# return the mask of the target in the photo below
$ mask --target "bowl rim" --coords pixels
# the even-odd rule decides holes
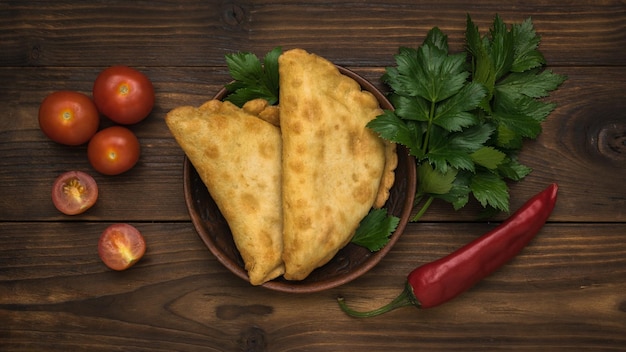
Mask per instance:
[[[407,168],[406,178],[407,182],[406,200],[403,205],[400,220],[388,243],[381,249],[372,253],[364,262],[344,275],[326,280],[311,282],[280,280],[270,280],[258,286],[280,292],[295,293],[310,293],[323,291],[343,285],[363,275],[377,265],[396,243],[408,224],[412,209],[416,188],[416,167],[413,156],[409,155],[408,150],[398,143],[396,153],[405,153]],[[219,250],[204,227],[205,220],[197,213],[193,196],[194,192],[190,183],[190,178],[195,169],[185,154],[183,164],[183,181],[185,201],[192,223],[197,233],[209,250],[223,266],[240,278],[249,282],[247,271],[238,263],[234,261]],[[355,80],[361,86],[362,90],[368,91],[378,100],[380,107],[384,110],[394,110],[393,106],[384,95],[369,81],[352,71],[344,67],[335,65],[341,73]],[[213,98],[221,100],[227,95],[227,89],[223,86]]]

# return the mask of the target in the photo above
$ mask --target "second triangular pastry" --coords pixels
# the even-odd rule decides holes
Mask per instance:
[[[343,74],[328,60],[300,49],[293,49],[283,53],[279,59],[280,95],[280,120],[283,144],[282,150],[283,178],[283,231],[285,272],[284,277],[289,280],[302,280],[316,268],[325,264],[343,247],[350,241],[360,222],[373,206],[377,196],[385,165],[385,155],[389,145],[366,127],[367,123],[382,113],[377,100],[371,93],[362,90],[357,82]]]

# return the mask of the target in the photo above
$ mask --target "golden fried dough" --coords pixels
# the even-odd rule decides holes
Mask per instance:
[[[382,176],[376,199],[372,207],[378,209],[383,207],[388,199],[390,194],[390,190],[395,181],[395,170],[398,164],[398,158],[396,148],[396,144],[385,140],[385,165]]]
[[[284,277],[290,280],[303,280],[310,272],[326,263],[343,247],[350,241],[361,220],[365,217],[376,201],[379,193],[386,200],[385,194],[393,181],[393,171],[397,162],[394,145],[388,144],[366,127],[367,123],[382,113],[377,100],[371,93],[362,90],[356,81],[340,73],[332,63],[323,58],[300,49],[285,51],[279,58],[280,96],[280,122],[282,134],[283,179],[282,190],[284,225],[283,231],[285,272]],[[387,174],[382,186],[383,171]],[[387,157],[391,159],[385,168]]]
[[[242,107],[243,110],[264,120],[270,123],[275,126],[280,127],[279,116],[279,107],[274,105],[269,105],[268,101],[264,99],[254,99],[245,103]]]
[[[236,245],[244,261],[251,284],[258,285],[282,275],[285,269],[281,256],[283,251],[282,232],[281,165],[281,136],[280,129],[256,116],[266,111],[267,104],[260,102],[251,102],[247,109],[241,109],[230,103],[212,100],[198,108],[187,106],[175,108],[166,115],[166,122],[174,137],[196,169],[229,225]]]

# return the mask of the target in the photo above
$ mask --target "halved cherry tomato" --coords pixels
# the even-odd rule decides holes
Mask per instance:
[[[146,250],[146,246],[144,238],[138,229],[129,224],[121,223],[111,225],[104,230],[99,240],[98,247],[98,252],[99,256],[106,266],[111,269],[119,271],[127,269],[133,265],[142,258]]]
[[[80,145],[86,143],[97,131],[99,124],[99,114],[93,101],[87,95],[73,91],[57,91],[47,96],[42,102],[39,109],[38,118],[40,127],[44,134],[52,140],[59,143],[67,145]]]
[[[141,72],[126,66],[112,66],[102,71],[96,79],[93,88],[93,95],[95,104],[100,112],[115,122],[121,124],[134,124],[146,118],[154,106],[155,95],[152,83],[146,75]]]
[[[140,144],[134,133],[130,130],[121,126],[113,126],[104,129],[96,133],[89,142],[87,149],[88,159],[94,169],[99,172],[106,175],[115,175],[120,174],[132,168],[138,161],[140,154]]]
[[[96,182],[89,174],[79,171],[70,171],[64,173],[57,177],[53,184],[52,193],[52,199],[53,203],[58,210],[67,215],[76,215],[84,212],[94,205],[98,197],[98,187]]]

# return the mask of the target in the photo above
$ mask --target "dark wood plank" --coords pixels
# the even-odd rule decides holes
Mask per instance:
[[[485,33],[497,12],[510,24],[532,17],[538,31],[543,37],[542,49],[552,65],[624,65],[626,54],[619,44],[626,42],[626,8],[620,0],[551,2],[545,1],[505,3],[493,0],[468,4],[455,1],[374,1],[337,3],[325,1],[274,2],[270,1],[211,2],[187,0],[183,7],[175,1],[109,1],[105,3],[76,1],[53,2],[41,1],[35,6],[23,2],[13,1],[0,3],[0,40],[3,44],[0,59],[1,66],[105,66],[116,63],[138,66],[222,66],[224,53],[242,50],[263,54],[275,46],[302,47],[318,53],[342,65],[357,66],[387,66],[399,46],[415,46],[421,42],[429,29],[437,25],[450,36],[451,48],[458,50],[462,49],[466,17],[469,13]]]
[[[513,348],[525,351],[547,348],[554,350],[620,350],[626,342],[623,332],[626,328],[626,282],[626,239],[623,231],[612,225],[549,224],[523,252],[509,264],[465,294],[443,306],[428,310],[406,307],[379,317],[361,320],[348,317],[338,309],[334,298],[342,294],[355,309],[370,309],[386,303],[400,292],[407,273],[418,265],[442,256],[489,229],[493,225],[424,223],[410,225],[406,233],[382,262],[363,277],[341,287],[310,295],[291,295],[252,287],[226,270],[211,256],[189,224],[135,223],[147,238],[148,253],[136,266],[125,272],[111,272],[100,263],[96,253],[97,237],[105,224],[51,223],[2,223],[0,229],[0,341],[4,350],[96,351],[118,349],[129,351],[154,351],[239,350],[252,343],[249,350],[291,351],[295,350],[322,351],[337,345],[374,351],[455,350],[479,350]]]
[[[143,149],[139,164],[127,174],[113,177],[97,175],[88,164],[85,147],[64,147],[48,140],[38,128],[37,113],[39,104],[46,94],[58,89],[75,89],[89,94],[97,69],[91,68],[39,69],[12,70],[0,68],[0,80],[14,82],[21,90],[12,90],[10,84],[0,87],[1,104],[6,107],[6,118],[0,119],[0,152],[3,156],[0,171],[0,219],[11,220],[37,219],[42,220],[184,220],[188,219],[182,192],[182,152],[171,136],[163,120],[166,112],[178,105],[198,105],[213,96],[229,79],[225,68],[153,68],[144,70],[153,79],[157,92],[157,101],[154,111],[147,120],[130,128],[138,134]],[[626,130],[626,106],[622,96],[615,93],[626,91],[626,69],[556,67],[556,72],[569,75],[569,79],[550,99],[559,105],[544,125],[544,132],[537,140],[527,143],[519,157],[535,171],[522,182],[511,185],[511,209],[517,208],[528,198],[553,181],[561,185],[560,201],[553,217],[561,221],[622,221],[626,218],[623,211],[626,194],[626,150],[623,143]],[[59,214],[51,204],[49,196],[51,182],[59,173],[74,169],[86,171],[95,176],[101,188],[101,197],[97,205],[83,216],[69,218]],[[426,220],[475,220],[480,207],[473,204],[459,214],[444,204],[435,204],[427,214]],[[384,68],[355,69],[383,89],[379,80]],[[24,201],[24,189],[29,191],[28,207],[15,207]],[[101,126],[111,125],[104,117]],[[147,193],[145,189],[156,190]]]
[[[579,1],[559,2],[541,1],[508,3],[494,0],[468,3],[453,1],[386,1],[358,3],[299,3],[258,5],[251,18],[252,42],[262,50],[276,42],[285,47],[306,47],[342,65],[371,66],[391,64],[390,56],[396,53],[399,46],[414,47],[421,43],[429,30],[436,25],[449,36],[450,49],[457,52],[463,49],[467,14],[481,29],[481,33],[487,33],[497,13],[508,23],[519,23],[531,17],[538,32],[544,39],[540,47],[552,65],[622,65],[626,60],[626,53],[615,50],[615,43],[626,41],[625,28],[626,9],[621,2],[587,2]],[[277,22],[281,29],[277,31]]]

